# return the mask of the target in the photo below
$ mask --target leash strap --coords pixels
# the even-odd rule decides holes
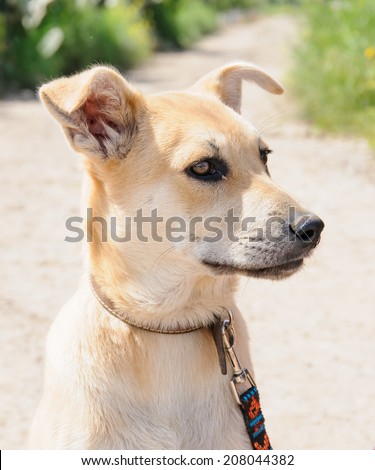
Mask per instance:
[[[256,386],[252,386],[239,397],[241,403],[240,407],[245,423],[246,429],[250,438],[252,445],[255,450],[272,450],[269,438],[265,426],[265,420],[261,408],[258,389],[257,391]]]
[[[231,313],[228,309],[229,319],[221,321],[221,338],[222,346],[232,367],[233,375],[230,383],[234,397],[239,406],[243,416],[245,424],[252,446],[256,450],[272,450],[270,442],[265,426],[265,420],[261,409],[259,393],[254,380],[248,370],[241,367],[234,348],[235,342],[235,331],[233,325],[233,318]],[[240,395],[237,388],[239,386],[243,386],[246,382],[250,384],[250,388]],[[222,373],[226,376],[226,368],[222,368]],[[218,354],[221,349],[217,346]],[[221,362],[219,353],[219,361]]]

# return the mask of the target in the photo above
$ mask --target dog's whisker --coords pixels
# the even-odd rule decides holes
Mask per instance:
[[[224,304],[225,302],[225,293],[224,286],[224,282],[222,282],[222,290],[221,288],[222,292],[222,300]]]
[[[268,127],[263,129],[262,130],[261,132],[258,132],[258,136],[261,137],[270,132],[283,126],[283,124],[276,124]]]
[[[258,133],[261,132],[264,127],[279,118],[285,114],[285,112],[281,111],[267,118],[262,121],[257,125],[256,126]]]
[[[250,280],[251,279],[247,279],[245,284],[242,290],[241,297],[241,302],[243,299],[243,297],[245,293],[247,287]]]
[[[215,299],[215,283],[216,285],[217,278],[214,278],[214,280],[212,284],[211,293],[213,299]]]
[[[231,290],[232,295],[235,295],[235,286],[234,288],[232,281],[231,283],[231,278],[229,281],[230,288],[230,292]]]
[[[161,266],[160,265],[163,260],[170,252],[174,251],[175,247],[173,246],[171,247],[170,247],[161,253],[155,260],[151,266],[149,272],[149,277],[152,277],[154,274],[153,270],[155,269],[156,271],[157,266]]]

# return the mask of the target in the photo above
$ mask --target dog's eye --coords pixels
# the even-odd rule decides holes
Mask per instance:
[[[207,161],[203,161],[197,163],[191,167],[192,172],[193,172],[198,176],[205,176],[209,174],[213,171],[213,167],[212,162]]]
[[[197,162],[192,165],[185,170],[188,175],[196,179],[207,181],[217,181],[221,179],[225,178],[228,172],[228,168],[225,162],[218,158],[209,158]]]
[[[261,148],[259,149],[260,157],[262,161],[265,166],[267,165],[268,157],[269,154],[272,153],[272,150],[268,148]]]

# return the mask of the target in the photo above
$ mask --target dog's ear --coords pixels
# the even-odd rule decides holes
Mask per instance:
[[[240,63],[228,64],[209,73],[198,80],[191,90],[197,92],[207,92],[212,94],[219,98],[223,103],[232,108],[240,114],[241,106],[242,80],[252,81],[267,91],[274,94],[282,94],[284,90],[282,86],[264,71],[253,64],[244,62]]]
[[[42,86],[39,91],[39,96],[47,108],[62,126],[72,147],[79,152],[98,157],[107,158],[124,158],[130,149],[137,130],[137,121],[144,106],[143,96],[133,88],[116,70],[102,66],[97,66],[73,76],[60,78]]]

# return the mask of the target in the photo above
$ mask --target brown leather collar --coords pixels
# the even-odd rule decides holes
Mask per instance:
[[[89,281],[92,290],[96,298],[103,308],[109,312],[109,313],[130,326],[138,328],[147,331],[156,333],[167,334],[183,334],[192,332],[198,330],[202,328],[207,328],[211,326],[219,320],[221,322],[221,318],[217,315],[213,315],[212,323],[210,325],[204,324],[198,325],[193,327],[183,328],[155,328],[141,324],[136,322],[132,319],[127,316],[124,312],[119,312],[116,308],[112,300],[105,295],[98,284],[95,280],[91,274]]]
[[[175,329],[169,328],[154,328],[144,325],[138,323],[126,316],[123,312],[119,312],[112,301],[104,294],[92,275],[90,275],[89,282],[90,286],[95,297],[102,307],[109,313],[126,324],[133,327],[150,332],[164,334],[181,334],[190,333],[198,330],[204,328],[210,329],[212,332],[218,355],[221,371],[223,375],[227,375],[227,368],[224,349],[221,337],[221,332],[223,319],[214,313],[211,325],[203,324],[188,328],[179,328]]]

